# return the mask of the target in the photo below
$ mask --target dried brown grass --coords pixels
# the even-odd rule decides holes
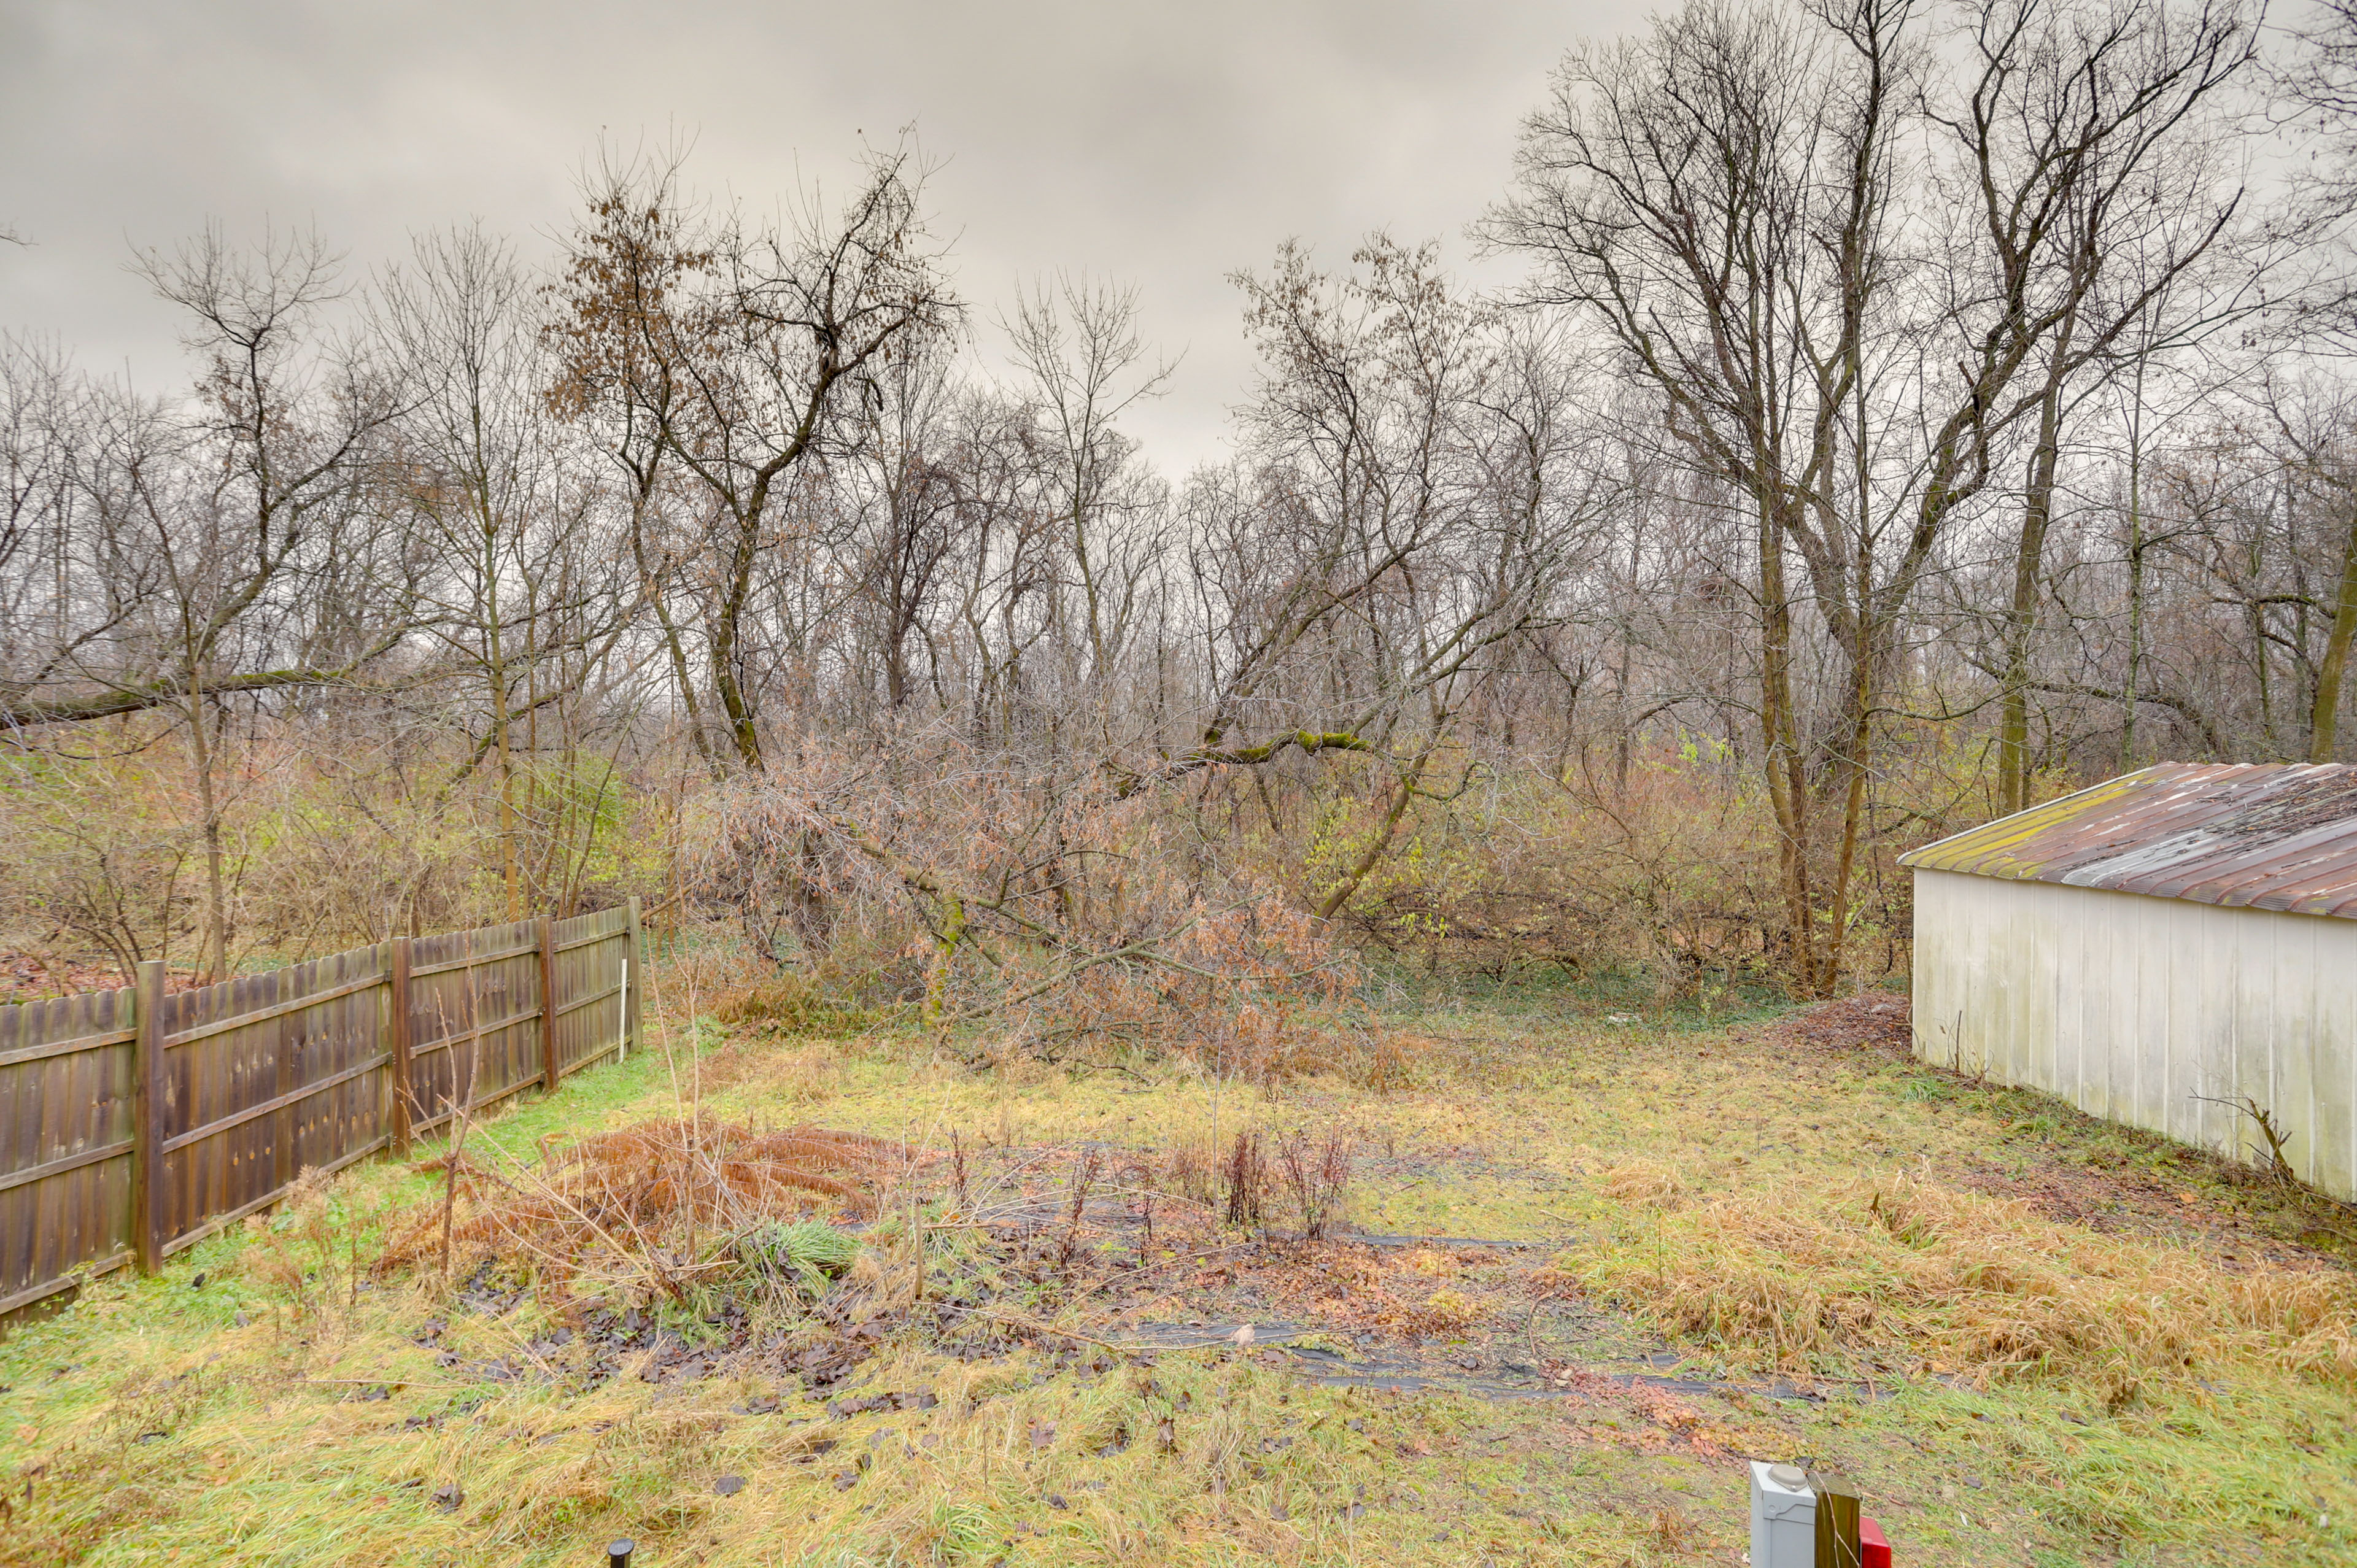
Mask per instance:
[[[1652,1220],[1648,1231],[1582,1259],[1581,1275],[1592,1290],[1651,1311],[1670,1329],[1745,1359],[1804,1371],[1857,1357],[1987,1380],[2047,1374],[2122,1380],[2183,1375],[2208,1362],[2258,1364],[2321,1382],[2357,1383],[2357,1281],[2335,1271],[2269,1265],[2233,1271],[2196,1251],[2056,1225],[2038,1219],[2028,1206],[1903,1176],[1826,1192],[1757,1189],[1717,1196]],[[1657,1175],[1621,1171],[1607,1184],[1637,1208],[1658,1205],[1666,1192]]]
[[[698,1057],[694,1067],[698,1089],[706,1093],[726,1090],[747,1090],[763,1101],[811,1105],[831,1100],[840,1092],[843,1079],[842,1061],[834,1049],[822,1044],[795,1048],[731,1042]]]
[[[1682,1206],[1693,1190],[1685,1176],[1656,1162],[1634,1160],[1604,1171],[1598,1182],[1606,1195],[1622,1203],[1671,1211]]]

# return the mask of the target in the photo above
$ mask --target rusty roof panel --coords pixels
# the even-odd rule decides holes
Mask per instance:
[[[2225,765],[2163,764],[2143,769],[1908,853],[1902,865],[2128,892],[2221,905],[2357,918],[2357,767],[2339,765]]]

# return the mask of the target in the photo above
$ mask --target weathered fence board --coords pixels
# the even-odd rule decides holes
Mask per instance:
[[[458,1108],[479,1109],[625,1051],[636,1036],[640,986],[638,902],[626,908],[383,943],[166,996],[161,965],[142,965],[141,986],[0,1008],[0,1318],[127,1262],[148,1267],[282,1198],[306,1171],[336,1169],[447,1122]]]
[[[55,1280],[80,1265],[97,1262],[110,1267],[129,1256],[132,1246],[132,993],[126,990],[89,993],[0,1009],[0,1313],[14,1310],[50,1294]]]
[[[412,947],[412,1059],[414,1101],[423,1112],[413,1118],[413,1132],[428,1131],[451,1118],[458,1110],[485,1108],[541,1079],[541,986],[537,921],[523,921],[415,940]]]
[[[560,1079],[623,1047],[630,1032],[625,998],[629,975],[621,956],[630,951],[632,936],[630,910],[618,908],[554,922],[555,1067]]]
[[[158,1252],[167,1256],[276,1198],[307,1168],[334,1169],[385,1144],[385,1050],[379,995],[387,977],[385,948],[377,945],[167,998],[163,1010],[168,1132],[163,1144],[166,1211],[156,1218]]]

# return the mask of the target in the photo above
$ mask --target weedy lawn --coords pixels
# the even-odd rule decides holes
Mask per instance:
[[[0,1562],[585,1565],[630,1535],[648,1568],[691,1563],[1739,1563],[1746,1546],[1745,1457],[1803,1458],[1848,1474],[1910,1563],[2344,1563],[2357,1559],[2357,1227],[2348,1210],[2029,1096],[1923,1069],[1893,1047],[1897,1006],[1870,1001],[1729,1028],[1675,1028],[1546,998],[1437,1004],[1394,1018],[1381,1071],[1248,1086],[1189,1068],[969,1069],[909,1040],[817,1040],[713,1026],[474,1127],[456,1185],[438,1148],[349,1173],[144,1280],[108,1280],[0,1345]],[[860,1135],[806,1194],[860,1187],[835,1226],[714,1224],[627,1235],[587,1196],[583,1136],[728,1127],[723,1200],[786,1191],[749,1162],[761,1131],[800,1125]],[[442,1265],[441,1201],[454,1191],[449,1266]]]

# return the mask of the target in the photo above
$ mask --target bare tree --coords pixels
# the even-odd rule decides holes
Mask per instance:
[[[347,677],[395,648],[413,626],[405,553],[389,533],[367,527],[378,435],[397,409],[391,391],[361,355],[320,342],[317,315],[337,292],[336,261],[314,235],[268,240],[248,255],[211,230],[169,256],[150,252],[138,268],[160,295],[184,311],[187,344],[208,361],[195,406],[185,419],[124,395],[90,482],[119,593],[135,580],[145,602],[132,637],[107,639],[119,662],[76,659],[73,671],[99,693],[18,704],[18,719],[90,719],[172,704],[180,708],[195,789],[207,894],[199,971],[215,976],[227,969],[231,935],[217,720],[225,695],[312,686]]]
[[[542,360],[533,283],[503,244],[470,228],[415,240],[410,265],[388,271],[376,291],[374,326],[401,361],[410,403],[401,421],[404,493],[435,545],[429,630],[482,693],[485,723],[462,768],[491,758],[498,780],[496,843],[509,918],[523,917],[528,867],[518,780],[519,724],[536,731],[543,712],[564,705],[579,689],[565,667],[568,654],[597,653],[621,633],[638,599],[633,584],[617,584],[598,558],[605,541],[586,485],[565,482],[564,453],[539,395],[549,376]]]
[[[2031,434],[2002,649],[1998,809],[2010,812],[2029,804],[2030,657],[2066,423],[2095,389],[2090,381],[2122,368],[2127,349],[2149,356],[2231,321],[2248,307],[2250,267],[2238,267],[2223,301],[2184,285],[2226,237],[2244,196],[2232,134],[2236,109],[2222,101],[2255,66],[2255,29],[2238,5],[2179,9],[2163,0],[2106,0],[2101,5],[1998,0],[1979,6],[1970,35],[1978,73],[1958,104],[1935,115],[1960,152],[1958,187],[1976,190],[1978,200],[1960,204],[1980,233],[1955,307],[1988,340],[2030,351],[2018,407]]]
[[[1166,487],[1137,460],[1137,443],[1118,429],[1119,419],[1138,403],[1159,394],[1175,367],[1163,361],[1149,365],[1137,328],[1135,292],[1060,276],[1052,294],[1043,284],[1019,296],[1015,316],[1006,326],[1034,413],[1044,484],[1043,505],[1059,521],[1062,555],[1077,596],[1086,663],[1080,671],[1082,686],[1094,689],[1112,678],[1135,630],[1160,552],[1159,526],[1168,500]]]
[[[762,768],[753,608],[764,555],[778,545],[790,481],[797,467],[837,437],[846,403],[869,367],[952,328],[962,309],[941,274],[920,204],[923,168],[906,149],[871,158],[864,183],[838,210],[809,194],[779,227],[757,225],[737,215],[697,231],[679,214],[672,169],[655,166],[628,177],[601,202],[616,209],[576,242],[570,306],[580,352],[602,371],[601,389],[644,420],[703,503],[706,538],[691,590],[702,625],[702,661],[740,765]],[[662,213],[657,233],[646,236],[633,213]],[[630,252],[650,237],[659,245],[651,257]],[[619,224],[628,243],[608,238]]]
[[[1759,628],[1759,722],[1786,894],[1786,940],[1803,991],[1827,991],[1838,972],[1879,671],[1889,657],[1891,636],[1960,491],[1957,456],[1977,428],[1962,419],[1941,430],[1921,511],[1887,563],[1873,473],[1888,445],[1867,422],[1889,399],[1895,334],[1905,333],[1895,195],[1903,118],[1924,69],[1906,0],[1862,0],[1798,16],[1703,0],[1659,20],[1646,38],[1575,49],[1524,135],[1516,197],[1488,222],[1491,242],[1538,262],[1531,302],[1571,308],[1609,334],[1629,371],[1656,392],[1672,437],[1749,510]],[[1797,597],[1785,574],[1793,554],[1810,569],[1818,609],[1850,667],[1836,718],[1821,739],[1804,736],[1793,667]],[[1833,874],[1818,865],[1821,801],[1836,812]]]

